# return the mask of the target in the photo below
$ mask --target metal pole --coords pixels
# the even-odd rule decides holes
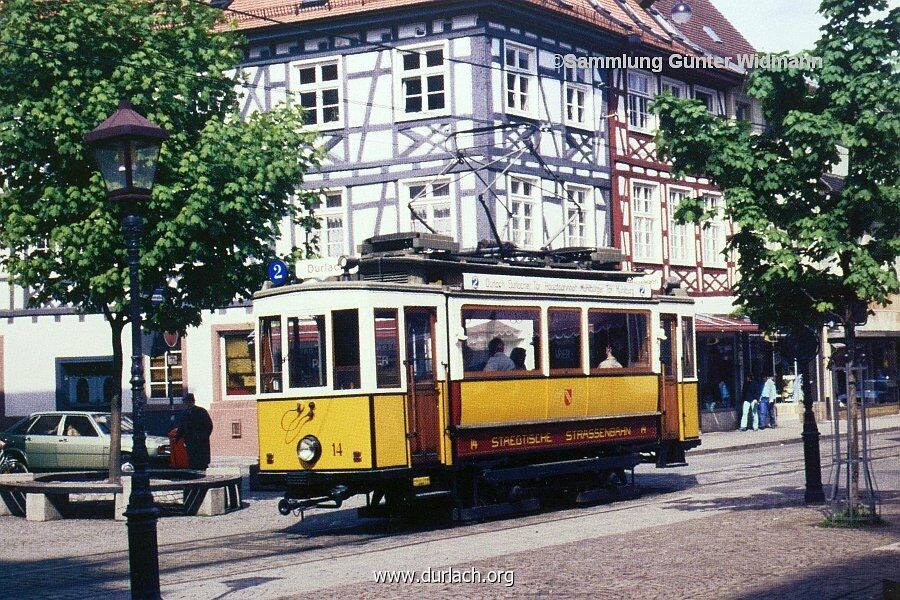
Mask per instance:
[[[140,242],[143,226],[143,219],[137,212],[134,200],[124,203],[123,230],[127,247],[129,264],[130,314],[132,333],[132,362],[131,375],[133,414],[133,452],[134,470],[128,508],[125,513],[127,520],[132,598],[140,599],[153,599],[160,598],[157,534],[157,524],[158,512],[153,503],[147,468],[148,460],[144,420],[144,386],[141,314],[139,299],[139,270]]]
[[[821,471],[821,461],[819,441],[820,437],[812,407],[813,402],[810,378],[808,376],[808,360],[799,361],[804,365],[803,387],[804,399],[804,412],[802,437],[804,445],[804,452],[806,487],[804,500],[806,504],[819,504],[824,503],[825,499],[822,482]]]

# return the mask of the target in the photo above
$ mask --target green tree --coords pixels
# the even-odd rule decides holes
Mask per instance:
[[[898,290],[897,259],[900,252],[900,60],[900,9],[887,10],[887,0],[822,0],[820,11],[827,20],[812,55],[822,57],[822,69],[755,70],[748,78],[747,93],[760,101],[765,119],[763,130],[755,134],[748,123],[712,117],[699,103],[662,96],[653,107],[660,117],[659,153],[672,161],[677,173],[705,174],[726,193],[726,215],[737,225],[737,232],[728,242],[727,250],[736,253],[740,277],[734,288],[743,312],[768,329],[795,329],[804,325],[820,326],[829,320],[843,325],[850,373],[855,363],[855,312],[873,303],[886,304]],[[849,167],[843,186],[827,187],[821,178],[839,162],[839,146],[847,150]],[[703,222],[709,218],[699,200],[683,204],[677,216],[684,221]],[[848,410],[855,412],[856,380],[849,378]]]
[[[315,198],[309,193],[295,193],[307,171],[319,162],[311,134],[303,133],[300,108],[284,108],[240,119],[237,89],[244,41],[223,24],[221,12],[188,0],[3,0],[0,9],[0,245],[5,251],[1,261],[14,283],[33,290],[32,305],[60,302],[90,313],[103,313],[110,326],[115,369],[121,379],[123,359],[121,333],[128,322],[127,258],[117,208],[107,201],[101,175],[82,137],[115,110],[120,98],[129,98],[137,110],[172,133],[162,150],[153,197],[144,210],[145,223],[140,270],[142,299],[149,329],[182,331],[201,322],[201,312],[249,296],[264,279],[265,263],[273,256],[280,225],[287,217],[309,228],[314,222],[307,211]],[[109,478],[119,479],[120,432],[113,431]],[[151,311],[147,290],[166,289],[164,304]],[[116,394],[110,409],[117,429],[121,412],[121,394]]]

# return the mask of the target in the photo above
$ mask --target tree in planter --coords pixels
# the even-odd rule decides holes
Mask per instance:
[[[900,249],[900,86],[897,61],[900,54],[900,9],[887,10],[887,0],[823,0],[819,11],[828,19],[813,53],[824,61],[821,69],[758,70],[749,75],[748,94],[760,100],[765,120],[763,132],[753,134],[748,123],[715,118],[700,103],[661,96],[653,106],[660,119],[659,154],[671,160],[678,175],[703,173],[726,193],[725,214],[737,225],[737,233],[728,241],[727,250],[736,253],[740,277],[734,288],[744,312],[765,328],[797,331],[805,325],[819,327],[830,320],[843,324],[847,351],[849,409],[855,425],[856,383],[853,373],[856,334],[854,313],[873,303],[886,304],[899,289],[896,263]],[[847,148],[849,167],[843,186],[828,187],[821,178],[839,162],[838,147]],[[677,217],[683,221],[702,222],[709,218],[699,198],[681,204]],[[856,506],[858,480],[854,481],[851,505]]]
[[[237,298],[247,297],[261,283],[280,225],[286,217],[308,229],[316,223],[307,212],[316,198],[307,193],[295,194],[306,172],[318,162],[311,135],[303,132],[300,108],[286,108],[239,119],[236,88],[241,76],[232,71],[242,58],[242,40],[232,32],[216,31],[222,12],[188,0],[48,0],[5,0],[0,7],[0,208],[2,263],[14,283],[32,290],[34,306],[57,302],[104,315],[110,326],[115,372],[120,382],[123,363],[121,332],[128,322],[127,258],[116,207],[107,201],[104,184],[83,136],[113,112],[121,98],[129,98],[137,110],[171,133],[162,150],[152,199],[144,209],[145,228],[139,268],[148,329],[182,331],[200,323],[202,310],[225,306]],[[113,427],[110,454],[110,480],[119,479],[121,389],[111,403]],[[147,290],[165,288],[164,302],[150,313]]]

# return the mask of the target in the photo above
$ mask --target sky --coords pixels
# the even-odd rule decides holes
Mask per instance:
[[[819,35],[819,28],[825,21],[817,12],[819,0],[710,0],[758,51],[776,52],[786,50],[793,53],[812,48]]]

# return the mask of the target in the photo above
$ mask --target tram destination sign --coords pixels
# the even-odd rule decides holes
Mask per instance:
[[[511,276],[491,274],[483,274],[463,273],[463,290],[474,291],[550,295],[569,295],[589,297],[610,297],[649,298],[651,294],[651,287],[646,281],[607,281],[576,279],[544,277]]]

